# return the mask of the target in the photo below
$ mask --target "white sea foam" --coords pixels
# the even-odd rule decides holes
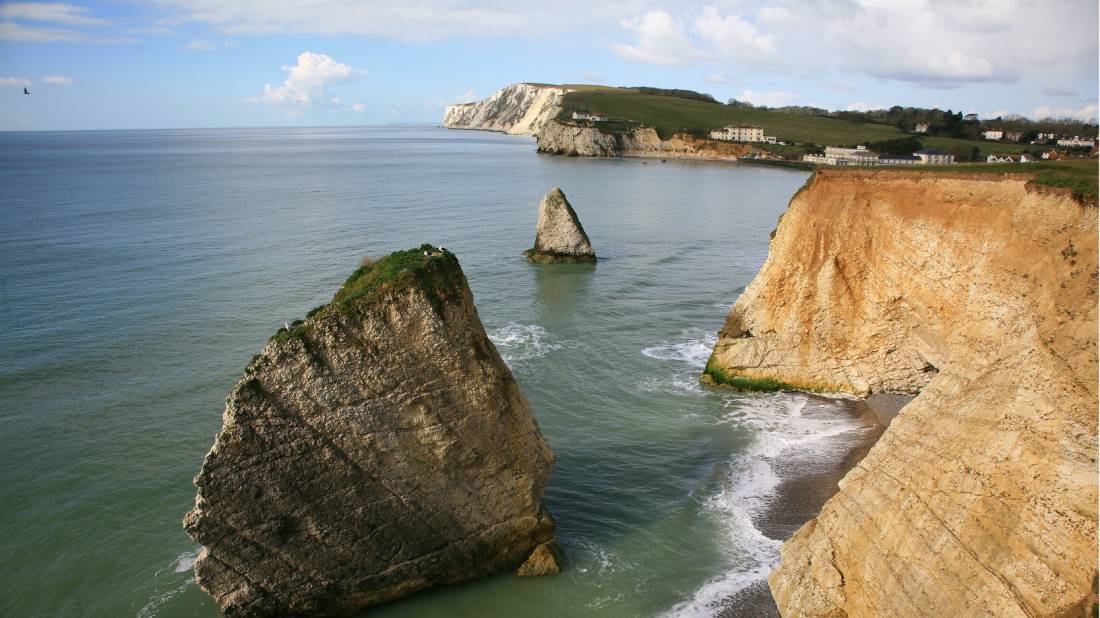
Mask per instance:
[[[192,550],[183,553],[178,557],[174,566],[174,571],[177,573],[184,573],[192,570],[202,547],[198,546]]]
[[[728,412],[723,420],[753,432],[753,443],[730,462],[728,481],[721,492],[709,499],[706,506],[721,523],[723,552],[730,560],[727,571],[702,585],[691,597],[670,609],[666,615],[681,618],[712,616],[722,608],[723,602],[757,582],[761,582],[778,563],[781,541],[769,538],[758,529],[753,519],[764,514],[783,480],[773,463],[794,456],[818,459],[841,452],[849,442],[837,438],[865,430],[862,424],[844,413],[803,415],[810,401],[808,396],[795,394],[776,394],[763,396],[731,396],[727,403]]]
[[[523,325],[516,323],[510,323],[488,332],[488,337],[497,348],[503,360],[510,364],[525,361],[544,356],[563,347],[562,342],[556,342],[552,336],[543,328],[537,325]]]
[[[153,594],[145,604],[137,613],[137,618],[152,618],[157,615],[158,610],[172,599],[183,592],[190,586],[194,584],[194,578],[189,575],[182,580],[177,576],[173,576],[168,580],[158,585],[161,590]],[[171,566],[173,572],[178,574],[189,573],[193,568],[202,547],[198,546],[182,553],[174,561]],[[154,573],[154,578],[158,578],[168,569],[161,569]]]
[[[670,360],[682,362],[694,368],[703,369],[717,340],[717,334],[697,328],[684,330],[681,337],[673,341],[668,341],[655,346],[644,348],[641,352],[644,356],[658,360]]]

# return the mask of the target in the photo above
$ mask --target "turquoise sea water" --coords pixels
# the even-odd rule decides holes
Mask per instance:
[[[328,299],[361,259],[432,241],[456,252],[466,273],[487,331],[515,372],[558,459],[546,497],[568,557],[568,571],[558,578],[523,579],[507,575],[422,593],[371,612],[372,616],[702,616],[718,614],[724,601],[762,578],[776,561],[779,542],[763,535],[758,524],[782,479],[841,451],[863,429],[838,406],[793,394],[749,395],[700,388],[696,380],[727,310],[766,258],[769,232],[806,175],[796,171],[716,163],[560,158],[537,155],[531,138],[427,128],[329,128],[0,134],[0,526],[0,616],[216,616],[216,606],[191,582],[190,565],[197,550],[179,526],[195,495],[191,480],[219,427],[225,394],[274,330]],[[519,256],[532,242],[540,196],[555,185],[567,192],[602,259],[598,265],[529,265]]]

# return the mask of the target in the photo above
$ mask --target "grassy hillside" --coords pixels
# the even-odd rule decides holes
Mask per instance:
[[[1069,189],[1076,195],[1095,206],[1098,196],[1098,165],[1097,160],[1079,160],[1041,161],[1024,164],[988,164],[980,163],[946,166],[923,166],[890,168],[911,171],[934,170],[940,172],[963,173],[1000,174],[1008,173],[1033,175],[1035,184]]]
[[[772,135],[783,141],[823,145],[850,145],[887,140],[905,136],[903,132],[891,125],[853,122],[835,118],[792,114],[763,109],[744,108],[677,97],[642,94],[633,89],[592,86],[568,85],[575,90],[566,95],[563,116],[567,117],[574,111],[591,111],[605,113],[612,119],[636,121],[654,128],[665,138],[682,129],[699,134],[728,124],[750,124],[762,127],[767,135]],[[1005,144],[940,137],[920,137],[926,147],[940,148],[960,154],[977,145],[983,155],[993,152],[1018,152],[1030,147],[1025,144]]]

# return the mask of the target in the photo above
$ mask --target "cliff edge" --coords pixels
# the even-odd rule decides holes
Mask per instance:
[[[784,545],[769,584],[783,616],[1084,616],[1095,600],[1097,566],[1097,213],[1063,191],[1033,187],[1026,177],[875,171],[819,171],[791,202],[776,231],[765,265],[731,310],[706,370],[713,381],[751,389],[761,385],[853,393],[917,392],[866,457],[839,483],[839,492]]]
[[[494,131],[520,135],[536,135],[549,120],[557,116],[561,111],[562,98],[566,92],[565,88],[524,83],[516,83],[501,89],[481,101],[446,106],[444,113],[444,126],[450,128]]]
[[[230,616],[333,615],[396,598],[438,583],[451,583],[518,566],[553,536],[554,523],[540,501],[553,464],[553,454],[540,433],[530,406],[484,331],[456,256],[427,246],[393,254],[355,272],[331,301],[288,329],[281,329],[252,361],[228,397],[222,427],[195,480],[198,490],[195,505],[183,522],[188,535],[204,546],[195,565],[196,581]]]
[[[758,151],[750,144],[702,139],[683,133],[674,134],[668,139],[662,139],[654,128],[641,126],[613,131],[601,131],[599,127],[589,124],[567,123],[552,119],[545,123],[537,136],[537,151],[554,155],[597,157],[661,157],[685,159],[732,160]]]

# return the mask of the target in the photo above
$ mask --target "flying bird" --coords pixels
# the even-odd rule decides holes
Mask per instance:
[[[30,94],[26,87],[23,89],[23,93],[24,95],[28,95]]]

